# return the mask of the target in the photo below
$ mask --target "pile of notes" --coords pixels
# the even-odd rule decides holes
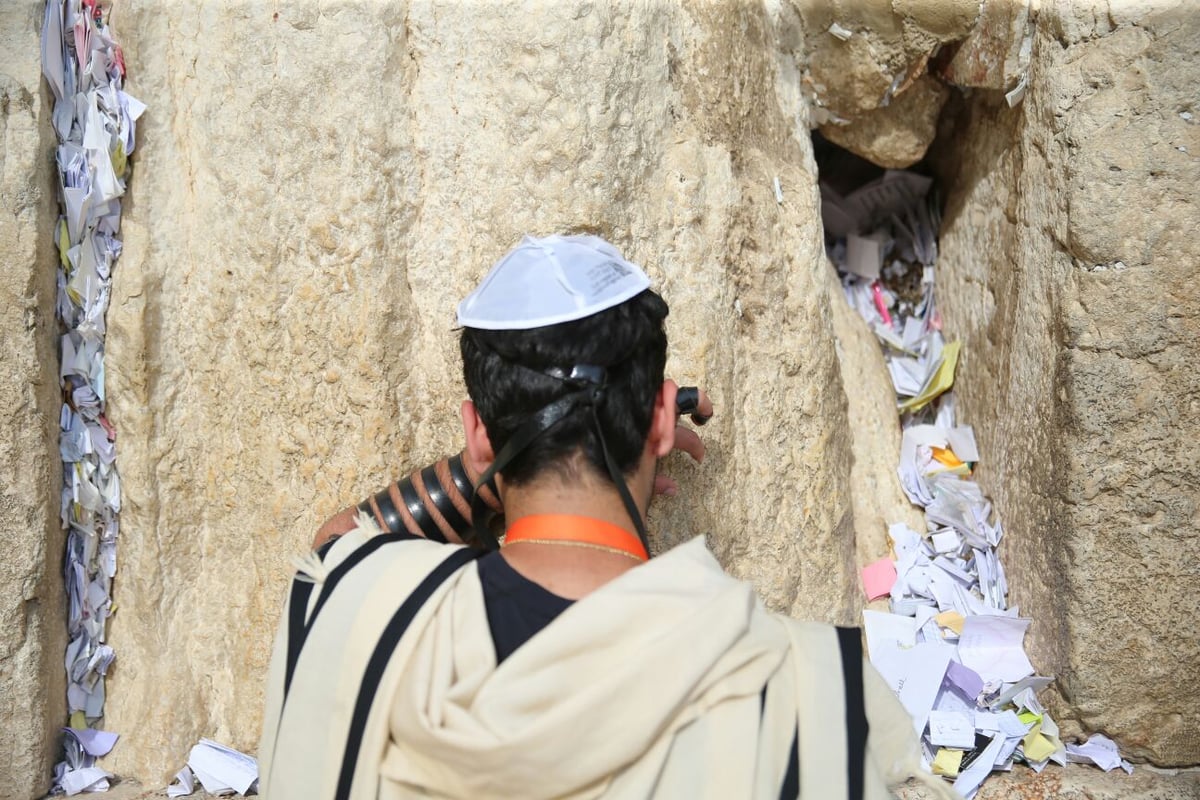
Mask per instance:
[[[1030,621],[1008,606],[1005,572],[995,552],[1004,532],[972,474],[980,457],[972,428],[957,424],[952,390],[960,342],[946,342],[935,301],[935,269],[939,213],[930,178],[910,172],[891,171],[843,197],[821,184],[828,254],[838,269],[848,302],[861,314],[881,344],[897,398],[903,429],[898,476],[909,501],[925,510],[926,530],[916,531],[903,524],[890,525],[889,538],[894,555],[864,567],[862,577],[868,600],[888,597],[890,612],[864,610],[864,625],[870,659],[908,711],[923,746],[926,768],[952,781],[958,794],[971,799],[989,773],[1023,762],[1039,772],[1050,762],[1085,761],[1105,768],[1132,770],[1111,741],[1098,734],[1082,745],[1064,745],[1058,727],[1035,696],[1053,680],[1036,675],[1022,645]]]
[[[106,622],[112,611],[111,588],[116,565],[120,484],[115,465],[115,431],[105,415],[105,314],[110,300],[112,269],[120,254],[121,201],[135,144],[135,123],[146,107],[122,90],[125,69],[121,49],[112,37],[97,0],[48,0],[41,37],[42,71],[54,97],[52,124],[59,142],[56,150],[61,214],[54,233],[58,259],[56,315],[60,325],[60,383],[63,393],[60,446],[64,478],[61,500],[62,525],[68,532],[64,566],[68,600],[69,645],[65,656],[70,720],[64,759],[56,768],[56,787],[70,794],[107,789],[108,774],[94,765],[117,737],[91,729],[103,714],[106,672],[115,655],[105,642]]]

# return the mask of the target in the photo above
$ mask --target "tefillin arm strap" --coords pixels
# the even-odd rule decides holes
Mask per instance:
[[[649,545],[642,517],[621,472],[608,449],[598,414],[598,408],[604,397],[606,378],[606,368],[593,365],[580,364],[572,367],[569,372],[556,368],[550,368],[542,372],[520,365],[524,368],[561,380],[576,390],[542,408],[514,432],[488,469],[480,478],[479,485],[489,481],[537,438],[581,407],[589,408],[593,427],[610,476],[643,544],[649,553]],[[499,545],[487,523],[484,505],[477,491],[472,506],[472,516],[476,534],[488,549],[498,549]]]

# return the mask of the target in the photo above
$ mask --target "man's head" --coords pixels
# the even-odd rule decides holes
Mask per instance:
[[[669,310],[660,296],[643,286],[649,282],[637,267],[624,261],[609,245],[591,237],[525,241],[493,270],[474,297],[486,290],[494,295],[519,294],[519,302],[493,306],[492,318],[481,323],[498,329],[464,326],[460,340],[465,382],[474,408],[463,413],[476,413],[486,430],[492,453],[499,453],[517,431],[544,408],[579,388],[545,372],[554,367],[568,372],[575,365],[592,365],[605,368],[605,381],[596,412],[609,454],[622,474],[631,474],[642,463],[657,403],[661,404],[667,341],[663,323]],[[589,406],[583,405],[543,432],[499,471],[508,485],[519,486],[552,474],[573,481],[594,478],[611,481]],[[522,328],[521,317],[533,313],[543,318],[568,317],[567,321]],[[522,248],[524,261],[506,277],[497,271]],[[544,293],[538,302],[529,302],[531,294]],[[620,293],[637,292],[623,300]]]

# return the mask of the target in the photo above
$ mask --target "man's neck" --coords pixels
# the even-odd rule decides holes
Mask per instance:
[[[512,488],[505,492],[504,503],[506,521],[511,524],[522,517],[543,514],[569,514],[588,517],[606,522],[626,530],[636,536],[637,529],[615,487],[611,485],[601,486],[592,480],[581,486],[567,486],[556,479],[549,479],[538,485],[532,484],[526,487]]]
[[[638,564],[624,554],[564,545],[527,542],[516,542],[503,547],[502,555],[519,573],[557,595],[577,600]],[[553,476],[522,486],[502,489],[506,521],[510,525],[520,518],[543,514],[569,514],[593,518],[619,527],[637,536],[636,529],[615,487],[610,483],[588,478],[572,484]],[[630,488],[636,499],[640,494],[632,481]]]

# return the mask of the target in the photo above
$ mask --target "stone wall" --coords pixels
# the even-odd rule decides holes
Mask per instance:
[[[112,642],[119,656],[109,684],[108,727],[128,734],[105,764],[119,772],[163,780],[202,734],[248,750],[257,746],[263,669],[290,565],[324,517],[414,466],[460,448],[456,413],[461,396],[453,305],[522,234],[585,228],[606,235],[648,270],[671,304],[672,375],[710,388],[720,414],[706,430],[711,449],[702,470],[674,462],[688,489],[654,510],[652,523],[661,547],[705,531],[729,569],[756,582],[772,607],[847,622],[857,617],[846,410],[839,384],[808,130],[794,62],[781,56],[780,40],[800,36],[794,11],[734,4],[416,4],[391,10],[377,3],[295,4],[267,9],[240,2],[173,5],[131,1],[118,19],[134,94],[147,103],[124,226],[125,244],[110,313],[110,396],[125,494]]]
[[[1170,766],[1200,763],[1200,722],[1192,689],[1200,650],[1194,619],[1199,615],[1200,535],[1196,487],[1200,480],[1200,379],[1197,374],[1200,298],[1195,289],[1195,265],[1200,256],[1195,188],[1200,177],[1200,129],[1191,115],[1196,112],[1200,20],[1186,2],[1123,5],[1092,17],[1075,8],[1045,8],[1037,24],[1029,96],[1016,110],[995,96],[975,95],[948,114],[941,171],[952,189],[942,247],[942,295],[948,328],[965,336],[960,391],[968,418],[982,425],[982,484],[995,497],[1009,536],[1001,549],[1015,600],[1034,622],[1030,647],[1039,670],[1058,676],[1056,712],[1074,728],[1114,735],[1130,755]]]
[[[65,683],[63,667],[66,633],[61,567],[64,542],[58,520],[60,473],[57,439],[58,395],[54,305],[55,284],[52,233],[55,216],[50,105],[41,85],[39,38],[42,3],[25,0],[0,6],[0,144],[0,249],[5,263],[0,275],[0,346],[4,366],[0,384],[0,532],[6,545],[0,563],[0,734],[0,798],[29,798],[44,790],[57,747],[57,729],[65,719]]]
[[[1195,293],[1191,286],[1196,173],[1194,107],[1196,25],[1183,2],[1134,12],[1080,3],[1041,10],[1035,25],[1025,2],[525,4],[164,2],[122,0],[113,19],[130,67],[129,90],[151,106],[141,123],[110,316],[108,386],[124,492],[106,727],[124,735],[105,767],[154,785],[168,778],[200,735],[254,750],[260,718],[262,673],[290,565],[322,519],[407,470],[460,447],[454,304],[521,234],[583,229],[604,235],[645,266],[672,306],[670,372],[682,382],[707,385],[718,406],[703,467],[672,460],[685,492],[656,506],[651,523],[660,549],[703,531],[729,570],[756,583],[771,606],[798,615],[853,623],[862,607],[856,566],[885,554],[883,523],[911,514],[892,478],[898,437],[875,344],[845,307],[823,257],[810,125],[880,163],[910,163],[938,132],[936,161],[950,190],[939,281],[948,330],[965,338],[959,393],[985,455],[982,477],[1009,531],[1003,554],[1016,600],[1037,621],[1030,640],[1035,664],[1060,676],[1055,712],[1068,731],[1105,729],[1133,755],[1169,765],[1200,762],[1189,680],[1195,673],[1196,458]],[[0,11],[1,74],[0,187],[19,215],[0,221],[0,240],[12,258],[0,328],[13,358],[5,383],[5,528],[20,553],[0,566],[0,668],[18,690],[0,699],[0,776],[13,752],[14,798],[43,790],[63,693],[54,380],[51,134],[37,72],[38,1]],[[1030,95],[1014,110],[1001,99],[1029,64]],[[924,75],[929,70],[976,90],[967,98]],[[943,43],[954,58],[931,64],[929,54]],[[854,32],[846,42],[827,31],[834,21]]]

